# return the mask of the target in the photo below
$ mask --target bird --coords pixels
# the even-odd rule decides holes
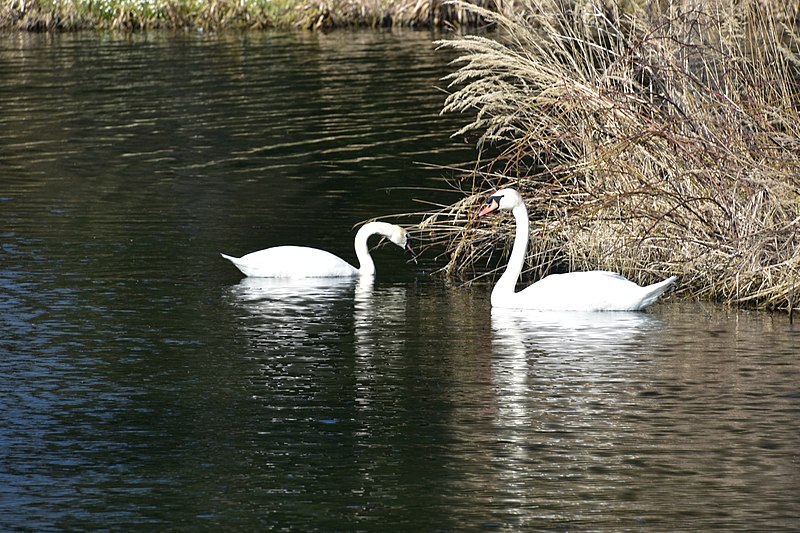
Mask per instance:
[[[394,224],[373,221],[365,224],[356,233],[354,245],[359,264],[358,269],[330,252],[316,248],[297,246],[283,246],[273,247],[253,252],[239,258],[220,253],[222,257],[232,262],[245,276],[268,278],[362,277],[375,275],[375,266],[368,249],[367,242],[369,237],[376,234],[385,236],[394,244],[409,251],[413,255],[406,230]]]
[[[511,210],[516,222],[516,234],[511,254],[505,271],[495,285],[491,294],[491,304],[493,308],[503,308],[560,311],[640,311],[652,304],[677,280],[677,276],[672,276],[660,282],[643,287],[614,272],[601,270],[573,272],[549,275],[516,293],[516,284],[522,270],[529,239],[529,222],[527,209],[521,195],[514,188],[506,188],[493,193],[487,198],[485,207],[478,213],[479,218],[497,210]]]

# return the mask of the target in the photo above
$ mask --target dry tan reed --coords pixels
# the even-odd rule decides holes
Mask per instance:
[[[0,4],[0,28],[33,31],[111,30],[120,31],[130,31],[165,28],[170,29],[211,30],[234,29],[256,29],[279,26],[290,26],[297,18],[297,0],[14,0]]]
[[[307,0],[299,9],[304,13],[296,25],[309,29],[329,29],[352,26],[373,28],[397,26],[406,27],[476,27],[483,23],[483,19],[479,12],[460,5],[440,0]],[[486,5],[485,0],[476,0],[470,5]]]
[[[217,30],[230,29],[259,29],[273,27],[324,30],[345,27],[434,26],[475,26],[481,22],[477,12],[439,0],[11,0],[0,4],[0,28],[34,31],[101,29],[131,31],[156,28]]]
[[[419,229],[430,247],[444,246],[449,261],[443,271],[469,280],[495,267],[514,227],[506,220],[476,221],[472,214],[487,191],[512,184],[526,196],[532,221],[532,244],[529,262],[532,277],[564,269],[613,269],[641,282],[677,273],[685,295],[764,308],[792,308],[800,297],[800,121],[798,115],[798,5],[775,1],[705,2],[636,3],[616,4],[594,0],[574,1],[543,0],[513,5],[496,14],[471,6],[481,16],[496,22],[499,31],[491,36],[463,36],[440,44],[459,53],[444,111],[473,117],[456,135],[475,135],[479,149],[478,163],[460,186],[466,189],[462,202],[428,214]]]

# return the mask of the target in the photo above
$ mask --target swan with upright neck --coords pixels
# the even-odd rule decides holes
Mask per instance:
[[[677,275],[644,288],[614,272],[604,271],[588,271],[549,275],[519,292],[515,288],[523,267],[529,239],[529,222],[527,209],[521,196],[515,189],[505,188],[491,195],[477,216],[482,216],[498,210],[511,210],[516,223],[516,233],[511,255],[506,269],[491,292],[492,307],[542,310],[577,311],[635,311],[642,310],[653,303],[677,280]]]
[[[368,238],[373,235],[382,235],[398,246],[411,251],[406,230],[396,225],[383,222],[369,222],[361,227],[355,235],[354,245],[359,264],[358,269],[332,253],[315,248],[295,246],[278,246],[257,251],[238,258],[223,254],[219,255],[232,262],[243,274],[249,277],[276,278],[348,277],[375,276],[375,266],[367,245]]]

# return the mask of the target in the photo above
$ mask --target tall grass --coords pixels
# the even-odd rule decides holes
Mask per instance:
[[[703,298],[764,308],[797,308],[800,291],[800,148],[798,5],[777,0],[636,2],[543,0],[511,5],[497,14],[468,6],[498,25],[495,36],[465,36],[439,43],[459,53],[443,112],[463,113],[469,122],[455,135],[474,135],[479,150],[474,170],[459,185],[466,193],[460,202],[428,214],[419,228],[428,245],[446,247],[446,273],[472,280],[498,263],[497,253],[509,247],[513,226],[508,219],[474,220],[473,211],[489,190],[512,184],[526,196],[532,221],[529,273],[534,277],[563,269],[613,269],[644,283],[671,274],[680,274],[683,291]]]
[[[0,3],[0,28],[34,31],[101,29],[129,31],[158,28],[203,30],[280,28],[331,29],[342,27],[434,26],[461,26],[480,24],[478,13],[440,0],[9,0]]]
[[[303,13],[302,19],[297,22],[299,26],[309,29],[329,29],[352,26],[379,28],[393,26],[410,27],[477,27],[484,23],[480,11],[469,9],[467,5],[494,6],[492,0],[474,0],[469,4],[457,4],[439,0],[308,0],[303,2],[301,9]]]
[[[0,28],[34,31],[64,31],[105,29],[127,31],[162,28],[215,30],[222,29],[258,29],[292,24],[295,19],[297,0],[11,0],[0,5]]]

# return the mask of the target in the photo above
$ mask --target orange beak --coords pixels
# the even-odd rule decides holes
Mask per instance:
[[[485,207],[478,213],[478,218],[485,215],[498,209],[499,207],[499,201],[495,198],[489,198]]]

